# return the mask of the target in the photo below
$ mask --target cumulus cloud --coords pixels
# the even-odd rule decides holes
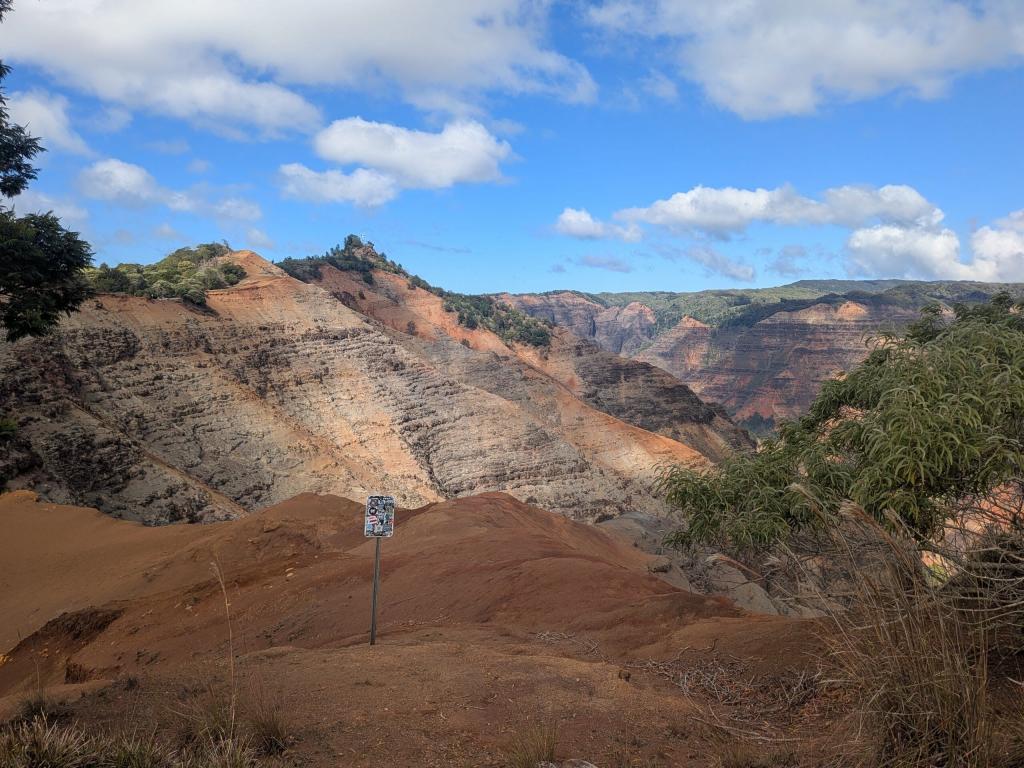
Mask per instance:
[[[936,227],[881,225],[852,232],[847,242],[850,272],[855,275],[863,275],[925,279],[975,280],[989,282],[1024,282],[1024,211],[1018,211],[990,226],[982,226],[971,235],[969,258],[963,259],[960,239],[953,231]]]
[[[342,165],[354,164],[372,168],[393,177],[400,186],[408,188],[446,188],[458,183],[495,181],[501,178],[500,163],[509,157],[511,149],[508,143],[497,139],[480,123],[468,120],[459,120],[448,123],[439,133],[413,130],[390,124],[367,121],[357,117],[335,121],[314,138],[314,148],[321,157]]]
[[[63,96],[36,89],[28,92],[16,92],[10,95],[7,106],[13,123],[25,126],[31,135],[38,137],[45,148],[62,150],[73,154],[90,155],[91,151],[82,137],[72,129],[68,115],[68,100]]]
[[[334,170],[316,172],[297,162],[280,166],[279,173],[282,191],[286,197],[316,202],[350,203],[365,207],[378,206],[395,198],[398,193],[398,186],[393,178],[375,171],[361,168],[350,173]]]
[[[320,111],[299,93],[296,86],[355,88],[371,91],[394,90],[412,104],[433,109],[466,110],[488,92],[547,94],[568,101],[592,101],[597,90],[584,66],[556,52],[545,41],[549,3],[526,0],[440,0],[428,3],[411,0],[308,0],[296,6],[267,0],[221,0],[170,5],[152,0],[125,3],[118,0],[53,0],[43,3],[21,3],[5,21],[5,60],[36,65],[61,81],[110,102],[224,127],[228,122],[269,132],[291,129],[315,130],[320,124]]]
[[[955,233],[948,229],[935,230],[922,228],[911,228],[892,225],[878,225],[873,227],[855,230],[848,238],[849,270],[853,275],[888,276],[895,277],[969,279],[968,267],[959,263],[959,239]]]
[[[175,190],[164,187],[143,167],[113,158],[109,158],[93,163],[78,175],[78,188],[84,196],[131,208],[139,208],[161,204],[173,211],[245,221],[258,220],[262,214],[258,204],[236,197],[229,197],[211,201],[192,190]]]
[[[1024,210],[1017,211],[972,233],[969,256],[962,255],[960,239],[954,231],[943,226],[944,212],[909,185],[888,185],[880,187],[848,185],[827,189],[818,200],[802,196],[789,186],[767,189],[712,188],[699,186],[645,206],[621,209],[612,218],[622,224],[597,220],[584,209],[565,208],[554,224],[558,233],[581,239],[641,239],[649,228],[696,241],[683,249],[656,242],[651,246],[668,258],[685,258],[718,275],[748,282],[756,276],[751,265],[731,259],[706,243],[708,237],[726,240],[756,223],[786,226],[837,226],[850,229],[843,252],[848,273],[857,276],[994,281],[1024,281]],[[771,272],[794,277],[805,272],[806,249],[798,243],[781,248],[766,266]]]
[[[335,169],[315,171],[299,163],[283,164],[278,171],[285,196],[313,201],[350,203],[368,207],[380,205],[395,198],[402,189],[440,189],[463,183],[495,182],[502,179],[501,162],[511,156],[511,145],[493,136],[481,123],[469,120],[458,120],[447,123],[440,132],[421,131],[355,117],[336,121],[315,136],[314,149],[322,158],[344,166],[360,166],[350,171]]]
[[[667,39],[666,60],[677,63],[681,74],[699,84],[712,102],[749,119],[811,113],[828,100],[857,100],[895,91],[908,92],[925,99],[941,95],[956,75],[1001,66],[1019,60],[1024,52],[1024,5],[996,0],[971,3],[954,0],[847,0],[823,3],[768,2],[752,3],[747,0],[609,0],[588,10],[589,23],[613,35],[639,35],[652,39],[651,48]]]
[[[565,208],[556,221],[555,230],[561,234],[582,239],[593,239],[616,238],[628,241],[635,241],[640,239],[641,234],[637,226],[620,226],[595,220],[587,210],[581,209]]]
[[[623,209],[615,214],[616,218],[629,222],[640,222],[657,226],[676,232],[698,232],[722,238],[745,231],[752,224],[760,222],[782,225],[837,224],[848,226],[858,226],[874,220],[886,223],[936,225],[943,219],[943,212],[911,187],[903,185],[888,185],[878,188],[852,185],[827,189],[819,201],[800,195],[792,187],[786,186],[770,189],[713,188],[698,186],[688,191],[674,194],[670,198],[656,201],[649,206]]]

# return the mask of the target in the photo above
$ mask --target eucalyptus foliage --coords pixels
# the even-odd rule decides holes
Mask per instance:
[[[844,377],[826,383],[805,417],[779,425],[779,438],[767,441],[757,453],[733,456],[705,474],[682,468],[669,469],[659,483],[670,503],[684,514],[687,526],[669,537],[678,547],[711,541],[749,549],[765,548],[795,532],[834,521],[843,500],[853,501],[884,524],[901,524],[922,538],[930,537],[953,512],[955,502],[967,496],[982,496],[1024,472],[1024,306],[1003,293],[984,305],[956,306],[951,317],[936,306],[929,306],[902,337],[888,335],[876,339],[866,360]]]

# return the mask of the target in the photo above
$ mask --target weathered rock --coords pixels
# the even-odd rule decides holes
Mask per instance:
[[[378,287],[404,291],[403,300],[422,303],[423,316],[379,293],[353,286],[346,293],[364,311],[363,301],[378,301],[381,317],[352,310],[326,289],[296,281],[252,252],[231,255],[249,274],[238,286],[208,293],[209,310],[200,313],[177,301],[110,295],[69,318],[52,338],[0,345],[0,413],[19,413],[18,437],[33,461],[12,462],[12,487],[32,487],[48,500],[94,506],[109,513],[153,523],[215,519],[270,505],[307,491],[357,498],[373,492],[393,492],[403,506],[416,506],[443,498],[497,490],[583,520],[636,510],[654,516],[666,513],[663,503],[647,490],[658,463],[707,464],[700,450],[629,423],[598,407],[604,384],[593,383],[592,403],[494,337],[452,328],[435,295],[380,278]],[[691,424],[710,447],[727,446],[736,427],[725,425],[720,436],[714,420]],[[670,423],[681,428],[704,407],[692,394]],[[680,385],[669,383],[642,407],[649,414]],[[408,335],[408,320],[421,317],[423,330]],[[397,331],[382,321],[406,313]]]
[[[635,302],[623,307],[608,307],[587,296],[567,291],[536,295],[506,295],[502,297],[524,312],[562,325],[581,338],[592,339],[605,350],[626,355],[664,369],[690,387],[704,401],[721,403],[728,413],[741,420],[759,417],[778,420],[802,415],[825,381],[848,370],[867,355],[865,336],[887,328],[900,327],[919,317],[915,309],[850,301],[836,305],[822,303],[797,311],[780,311],[750,325],[715,328],[685,316],[674,327],[658,330],[652,311],[649,322],[638,320],[648,308]]]

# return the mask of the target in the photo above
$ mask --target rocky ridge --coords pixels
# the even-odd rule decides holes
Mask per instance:
[[[666,509],[649,491],[655,467],[668,462],[700,465],[750,441],[743,432],[657,368],[613,357],[595,346],[561,335],[544,360],[535,349],[512,349],[488,332],[461,329],[428,291],[409,290],[397,275],[380,275],[377,283],[405,293],[400,303],[381,290],[367,292],[342,272],[318,286],[300,282],[250,251],[224,257],[244,267],[248,277],[233,288],[209,291],[206,309],[177,301],[103,294],[65,322],[53,337],[0,345],[0,411],[17,419],[17,437],[0,456],[0,471],[10,488],[30,488],[52,502],[92,505],[111,515],[153,523],[233,517],[305,492],[338,493],[357,498],[371,492],[393,491],[402,505],[413,505],[497,489],[575,518],[596,519],[631,511],[660,516]],[[620,384],[621,398],[607,396],[611,382]]]

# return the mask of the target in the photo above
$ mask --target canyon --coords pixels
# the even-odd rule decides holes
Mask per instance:
[[[670,374],[646,362],[619,357],[564,329],[554,329],[545,348],[506,342],[488,330],[463,328],[435,294],[379,269],[371,286],[353,274],[324,266],[317,281],[301,282],[251,251],[221,256],[247,273],[238,285],[209,291],[205,305],[119,294],[99,294],[50,336],[0,345],[0,412],[16,423],[0,457],[0,473],[9,490],[30,489],[48,501],[91,506],[111,515],[152,524],[232,518],[310,491],[359,498],[374,492],[393,493],[403,505],[411,506],[497,490],[579,520],[598,520],[630,512],[661,516],[668,510],[650,488],[659,467],[670,464],[705,466],[754,443],[718,406],[707,404]]]
[[[802,281],[781,288],[687,293],[586,294],[573,291],[557,291],[541,294],[498,294],[499,299],[526,313],[565,328],[580,338],[592,340],[604,350],[654,365],[672,374],[704,400],[720,403],[738,423],[753,430],[769,432],[778,420],[796,418],[806,410],[825,381],[841,375],[865,358],[872,343],[883,333],[898,331],[920,318],[920,308],[936,301],[947,311],[957,302],[978,302],[1004,290],[1024,296],[1024,285],[1002,284],[895,281]]]

